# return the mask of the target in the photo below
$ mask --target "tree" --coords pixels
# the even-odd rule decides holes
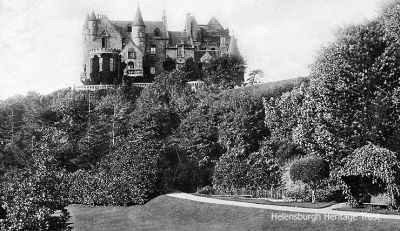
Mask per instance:
[[[168,56],[163,62],[163,69],[168,72],[170,72],[176,69],[176,63],[174,59]]]
[[[200,63],[196,63],[193,59],[194,58],[189,58],[185,60],[185,62],[181,68],[181,72],[182,71],[184,75],[184,79],[187,81],[194,81],[202,79],[202,72],[201,68]]]
[[[309,157],[303,158],[296,161],[291,165],[290,170],[290,176],[291,180],[296,181],[298,180],[309,185],[312,195],[312,203],[316,203],[315,191],[321,182],[323,180],[329,177],[329,166],[328,162],[318,157],[311,156]]]
[[[252,85],[261,83],[261,80],[264,76],[264,71],[260,69],[255,69],[257,70],[254,70],[249,73],[249,77],[247,79],[247,85]]]
[[[370,143],[355,150],[352,155],[348,156],[345,160],[345,165],[341,170],[339,174],[341,179],[344,183],[344,192],[346,193],[350,206],[354,207],[359,206],[366,200],[369,194],[375,195],[379,193],[386,192],[389,199],[389,205],[391,209],[398,209],[400,206],[400,163],[396,153],[385,148],[380,147]]]
[[[223,56],[212,60],[204,65],[203,69],[204,71],[204,79],[207,83],[215,86],[222,89],[231,89],[235,86],[241,86],[244,82],[244,74],[246,65],[243,59],[239,57],[235,57]]]
[[[295,141],[311,152],[315,152],[329,160],[333,167],[341,168],[343,158],[349,155],[356,149],[370,141],[382,147],[386,147],[396,152],[400,151],[400,128],[397,122],[400,114],[396,100],[396,91],[400,86],[398,79],[400,72],[400,63],[399,46],[394,37],[387,33],[379,21],[373,21],[362,24],[350,26],[339,31],[334,42],[322,50],[312,67],[310,87],[309,88],[301,111],[303,120],[295,130],[299,139]]]
[[[65,207],[68,205],[68,184],[66,180],[66,173],[62,169],[58,169],[56,164],[46,148],[43,151],[34,155],[34,165],[21,170],[12,171],[7,173],[2,184],[1,201],[1,206],[6,210],[6,218],[0,224],[1,230],[69,230],[68,223],[69,213]],[[60,216],[54,216],[56,211],[60,211]]]

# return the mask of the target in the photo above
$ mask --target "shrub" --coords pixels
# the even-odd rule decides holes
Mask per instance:
[[[350,206],[355,207],[361,206],[363,202],[367,202],[370,198],[369,194],[375,195],[379,193],[386,192],[389,198],[389,204],[391,209],[396,209],[400,207],[400,188],[399,184],[400,180],[400,163],[397,158],[397,153],[391,151],[385,148],[380,147],[370,143],[355,150],[352,155],[351,155],[345,159],[346,164],[338,174],[343,182],[343,187],[349,201]]]
[[[69,197],[72,202],[95,205],[120,205],[143,204],[156,194],[157,184],[159,179],[158,172],[158,147],[145,142],[141,144],[134,142],[129,142],[105,158],[101,166],[95,171],[78,171],[71,175],[71,187],[69,191]]]
[[[290,168],[292,164],[294,161],[287,163],[283,168],[283,172],[281,176],[281,181],[284,188],[286,192],[286,196],[290,198],[299,200],[304,201],[311,201],[311,198],[306,184],[300,181],[293,181],[290,177]]]
[[[317,157],[312,156],[304,158],[294,161],[290,168],[290,178],[294,181],[301,181],[310,186],[311,191],[312,195],[312,202],[315,203],[316,201],[315,192],[316,188],[320,185],[322,180],[329,177],[329,165],[324,159]]]
[[[20,170],[11,171],[6,174],[2,186],[1,206],[4,208],[6,215],[5,219],[0,224],[1,230],[48,230],[52,231],[59,230],[66,230],[70,229],[67,222],[69,217],[69,213],[65,208],[68,204],[67,190],[68,185],[65,179],[66,173],[62,170],[56,168],[52,158],[43,153],[35,155],[34,160],[35,162],[33,166]],[[54,215],[57,211],[58,215]]]
[[[206,186],[204,187],[200,188],[196,191],[198,192],[196,193],[203,194],[209,195],[214,194],[215,191],[214,190],[212,187],[213,186]]]

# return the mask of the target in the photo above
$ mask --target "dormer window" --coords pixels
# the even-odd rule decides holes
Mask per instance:
[[[150,51],[152,55],[155,55],[156,53],[156,45],[151,45]]]
[[[177,57],[184,57],[184,46],[178,46],[177,51]]]
[[[157,27],[154,31],[154,36],[160,36],[160,29]]]
[[[108,38],[104,37],[102,39],[102,48],[107,48],[107,39]]]
[[[132,32],[132,26],[131,25],[127,25],[127,31],[128,33]]]

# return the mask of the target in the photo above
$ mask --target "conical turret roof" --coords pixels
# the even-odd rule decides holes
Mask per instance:
[[[88,29],[88,25],[89,15],[88,13],[87,15],[83,25],[83,29]]]
[[[139,6],[137,9],[133,23],[133,26],[145,26],[142,16]]]
[[[197,21],[193,15],[192,17],[192,30],[195,31],[200,31],[199,25],[198,25]]]
[[[94,11],[92,11],[92,12],[88,19],[89,21],[93,21],[97,19],[96,18]]]
[[[241,55],[238,48],[237,43],[237,41],[235,37],[233,35],[232,38],[231,38],[228,50],[228,55],[231,56],[241,57]]]

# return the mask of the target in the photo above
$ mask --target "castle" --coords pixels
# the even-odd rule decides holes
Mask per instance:
[[[191,58],[197,63],[207,62],[214,58],[225,55],[240,56],[235,37],[230,37],[228,29],[224,29],[215,17],[211,18],[207,25],[199,25],[194,16],[187,14],[184,31],[168,31],[167,18],[165,10],[161,21],[144,21],[139,6],[132,21],[111,21],[104,15],[97,15],[93,12],[87,16],[82,30],[83,44],[83,71],[81,75],[81,81],[86,85],[111,84],[119,84],[123,82],[140,83],[152,82],[155,76],[164,71],[163,64],[168,57],[175,61],[177,67],[181,66],[187,59]]]

